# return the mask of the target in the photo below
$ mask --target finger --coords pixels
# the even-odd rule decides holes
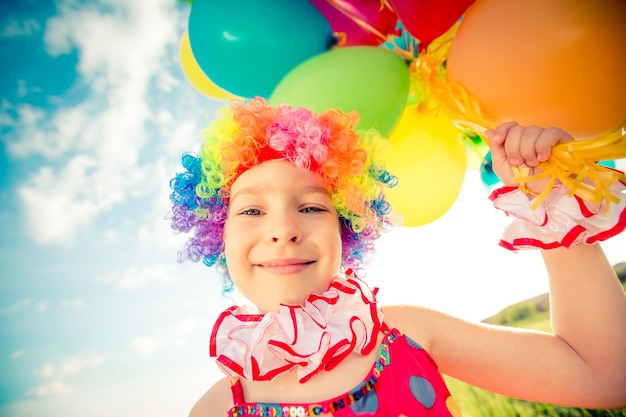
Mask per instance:
[[[529,167],[534,167],[538,165],[539,161],[537,155],[537,146],[538,139],[546,130],[536,126],[528,126],[521,132],[520,143],[520,154],[523,160],[523,163]]]
[[[514,121],[510,121],[502,124],[498,126],[494,129],[487,130],[485,133],[489,142],[496,144],[502,144],[508,134],[509,130],[513,127],[518,125],[518,123]]]
[[[517,125],[509,129],[504,145],[506,154],[506,158],[509,164],[513,166],[518,166],[524,162],[521,152],[522,135],[525,129],[521,126]]]
[[[538,162],[542,162],[547,161],[550,157],[552,148],[559,143],[568,141],[574,139],[566,132],[557,128],[545,128],[538,137],[535,143],[535,150]]]
[[[488,130],[485,133],[487,137],[491,153],[493,166],[498,167],[504,164],[508,165],[505,147],[504,144],[509,131],[512,127],[517,126],[517,122],[509,122],[500,125],[494,129]]]

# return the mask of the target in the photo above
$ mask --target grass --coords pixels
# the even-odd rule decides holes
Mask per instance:
[[[547,404],[524,401],[496,394],[474,387],[452,378],[445,376],[446,382],[461,412],[464,417],[535,417],[539,416],[552,417],[597,417],[601,416],[620,417],[626,417],[626,409],[618,410],[592,410],[577,408],[560,407]]]
[[[504,396],[483,390],[446,376],[446,382],[462,413],[463,417],[534,417],[538,416],[553,417],[561,417],[565,416],[572,417],[626,417],[626,409],[616,410],[597,410],[562,407],[539,403],[524,401]],[[513,305],[485,321],[497,325],[504,325],[546,331],[550,331],[549,302],[547,295],[542,295]]]

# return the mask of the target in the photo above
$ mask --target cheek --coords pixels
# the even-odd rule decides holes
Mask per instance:
[[[341,267],[342,262],[343,258],[343,245],[341,239],[337,239],[337,247],[336,251],[337,255],[336,263],[338,268]]]
[[[226,262],[226,267],[228,270],[231,277],[234,281],[233,275],[237,276],[237,265],[238,265],[236,248],[238,247],[238,244],[231,240],[236,238],[236,233],[233,233],[228,226],[228,221],[224,228],[222,234],[223,255],[224,255]]]
[[[341,228],[339,224],[338,225],[333,232],[329,237],[329,246],[333,247],[333,252],[336,258],[334,261],[338,269],[341,265],[342,261],[343,247],[343,243],[341,237]]]

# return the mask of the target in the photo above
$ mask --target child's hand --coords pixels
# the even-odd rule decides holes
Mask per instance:
[[[492,158],[492,168],[504,185],[512,185],[513,174],[512,167],[529,168],[529,175],[537,174],[542,171],[535,167],[542,162],[547,161],[550,157],[552,147],[559,143],[575,140],[566,132],[557,128],[542,128],[534,126],[524,127],[514,122],[507,122],[492,130],[487,130],[485,133],[488,139]],[[527,183],[527,188],[534,193],[540,193],[547,184],[547,179]]]

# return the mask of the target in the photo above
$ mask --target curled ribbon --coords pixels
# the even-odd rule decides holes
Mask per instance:
[[[570,195],[575,194],[586,201],[600,205],[604,200],[608,204],[618,202],[620,197],[610,194],[610,186],[617,181],[626,182],[626,174],[598,164],[598,161],[626,158],[626,120],[610,130],[592,138],[558,144],[552,148],[551,158],[537,166],[544,172],[534,175],[529,175],[529,169],[514,169],[514,182],[519,183],[522,191],[530,193],[526,183],[541,179],[550,178],[546,186],[533,202],[532,209],[537,208],[548,194],[558,178],[567,188]],[[411,64],[412,91],[421,86],[420,95],[426,98],[420,105],[423,110],[442,111],[459,129],[473,131],[486,142],[484,131],[497,127],[498,123],[493,115],[487,114],[476,97],[472,96],[461,83],[451,81],[447,77],[446,61],[451,44],[459,25],[458,22],[432,43]]]
[[[328,3],[354,22],[358,25],[365,31],[375,36],[381,43],[388,42],[394,52],[402,58],[406,60],[411,60],[415,56],[416,51],[412,49],[412,44],[409,42],[406,43],[409,45],[407,50],[399,47],[393,40],[394,36],[388,34],[384,34],[364,20],[359,17],[343,4],[335,0],[327,0]],[[344,46],[346,42],[346,32],[335,32],[338,42],[337,46],[340,47]],[[387,0],[379,0],[379,10],[386,8],[393,10]],[[403,34],[406,38],[409,35]]]

